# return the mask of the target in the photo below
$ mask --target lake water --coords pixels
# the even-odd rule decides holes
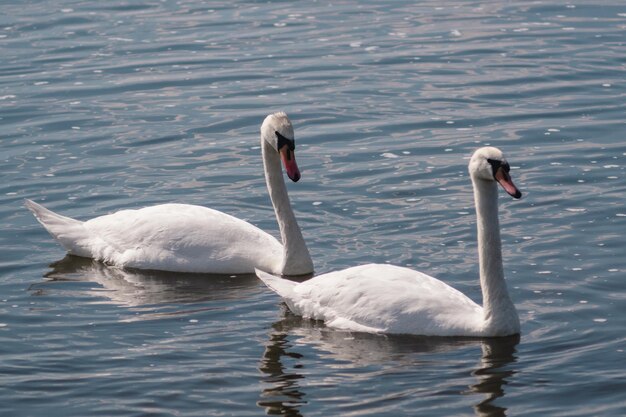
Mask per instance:
[[[366,416],[626,416],[626,203],[626,4],[619,1],[228,2],[170,1],[4,1],[0,12],[0,254],[0,414],[8,416]],[[68,257],[21,204],[29,197],[63,214],[83,220],[120,209],[175,201],[209,206],[245,219],[276,235],[277,229],[262,176],[258,131],[265,114],[284,109],[294,122],[302,181],[287,185],[318,274],[372,261],[409,266],[438,277],[480,302],[472,193],[466,166],[473,149],[489,143],[505,150],[523,200],[501,197],[501,223],[506,276],[523,325],[521,337],[485,340],[378,336],[339,332],[289,314],[279,299],[253,276],[226,277],[125,271]]]

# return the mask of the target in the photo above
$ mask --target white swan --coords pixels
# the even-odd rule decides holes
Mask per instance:
[[[91,258],[122,267],[182,272],[230,274],[253,273],[255,267],[285,275],[298,275],[312,273],[313,264],[290,204],[280,164],[282,158],[288,177],[295,182],[301,178],[294,154],[295,144],[292,124],[285,113],[279,112],[266,117],[261,127],[261,143],[266,182],[279,226],[282,244],[269,234],[242,220],[215,210],[200,206],[180,204],[163,204],[135,210],[124,210],[83,222],[59,215],[29,200],[24,203],[48,231],[70,254]]]
[[[367,264],[321,275],[300,284],[274,276],[257,269],[256,273],[266,285],[282,297],[292,312],[307,318],[322,320],[330,327],[347,330],[377,333],[408,334],[431,336],[505,336],[519,333],[520,325],[516,310],[509,296],[504,278],[498,217],[497,182],[514,198],[521,198],[521,193],[512,182],[509,173],[510,168],[501,151],[491,146],[476,150],[470,161],[469,168],[474,190],[477,218],[480,276],[483,298],[483,307],[477,304],[465,295],[441,281],[420,272],[401,267],[383,264]]]

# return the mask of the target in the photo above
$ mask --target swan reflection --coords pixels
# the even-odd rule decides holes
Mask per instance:
[[[319,322],[304,320],[285,311],[282,320],[274,323],[258,369],[266,376],[262,380],[268,385],[263,391],[257,404],[269,415],[302,416],[302,409],[311,399],[306,396],[306,373],[302,363],[306,361],[306,352],[313,348],[320,357],[330,362],[329,366],[345,375],[344,370],[359,368],[357,378],[363,378],[361,383],[367,385],[369,378],[375,386],[373,378],[386,373],[405,372],[412,369],[417,373],[426,366],[432,367],[435,359],[429,355],[452,353],[459,350],[480,346],[482,353],[479,362],[471,374],[477,381],[461,392],[462,395],[479,395],[483,397],[473,406],[476,416],[495,417],[506,416],[506,408],[496,405],[493,401],[505,395],[504,387],[515,372],[506,365],[516,362],[516,347],[519,342],[519,336],[480,339],[376,335],[365,333],[351,333],[331,330]],[[411,392],[424,394],[424,389],[450,393],[449,385],[420,387],[416,386]],[[397,398],[407,395],[406,387],[397,387],[401,390],[396,395],[390,392],[379,394]],[[449,383],[443,374],[440,382]]]
[[[49,265],[52,269],[44,275],[46,281],[32,285],[30,289],[33,295],[44,295],[57,290],[56,285],[65,282],[79,282],[97,284],[88,286],[82,285],[70,290],[93,298],[95,303],[111,303],[121,306],[138,308],[170,303],[184,304],[215,300],[239,299],[258,291],[258,280],[254,274],[236,275],[195,274],[124,269],[104,264],[90,259],[68,255],[61,260]]]

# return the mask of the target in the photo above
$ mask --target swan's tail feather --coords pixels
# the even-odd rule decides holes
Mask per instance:
[[[297,282],[290,281],[277,276],[275,276],[255,268],[255,273],[269,288],[275,292],[280,296],[287,301],[292,300],[294,295],[294,288],[297,284]]]
[[[88,238],[86,229],[83,222],[57,214],[30,200],[26,199],[25,206],[33,213],[36,218],[53,237],[71,254],[80,256],[89,257],[91,256],[84,243]]]

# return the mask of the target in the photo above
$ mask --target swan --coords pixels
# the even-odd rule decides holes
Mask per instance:
[[[257,268],[255,273],[268,287],[281,296],[293,313],[304,317],[324,321],[328,327],[344,330],[374,333],[409,334],[428,336],[459,336],[482,337],[506,336],[518,334],[520,330],[519,319],[514,305],[509,296],[504,278],[498,217],[498,183],[514,198],[521,199],[521,193],[512,181],[509,173],[510,167],[500,150],[493,147],[482,147],[474,153],[469,163],[469,171],[473,185],[477,218],[479,267],[483,301],[482,307],[456,289],[437,279],[412,269],[385,264],[367,264],[317,276],[307,281],[298,283],[272,275]]]
[[[300,172],[295,159],[295,143],[293,126],[287,115],[282,111],[266,116],[261,127],[261,144],[266,182],[279,227],[282,243],[272,236],[249,223],[219,211],[202,206],[182,204],[164,204],[133,210],[123,210],[83,222],[59,215],[30,200],[25,201],[26,206],[46,229],[70,254],[91,258],[120,267],[181,272],[227,274],[254,273],[255,267],[283,275],[303,275],[313,272],[313,263],[291,207],[280,164],[281,158],[289,178],[296,183],[300,178]]]

